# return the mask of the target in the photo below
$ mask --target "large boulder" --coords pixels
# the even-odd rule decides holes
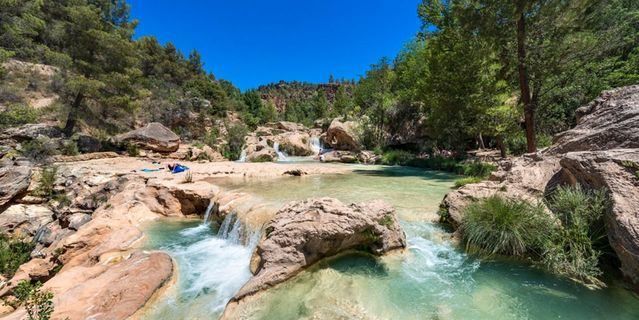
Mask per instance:
[[[32,172],[30,166],[17,166],[9,165],[11,166],[0,167],[0,214],[11,201],[25,194],[27,191],[30,184]]]
[[[576,151],[589,151],[606,150],[618,148],[639,148],[639,84],[603,92],[598,98],[577,110],[577,126],[558,135],[553,146],[549,148],[549,153],[558,154]]]
[[[357,125],[354,121],[347,121],[343,122],[338,119],[334,119],[331,123],[326,133],[325,142],[333,148],[337,150],[358,151],[362,148],[356,131]]]
[[[605,219],[609,242],[620,260],[622,273],[632,282],[635,287],[639,288],[639,149],[617,149],[608,151],[586,152],[576,152],[567,154],[561,161],[561,165],[567,173],[568,177],[567,182],[576,183],[592,188],[602,188],[609,191],[610,209],[606,212]]]
[[[276,137],[279,143],[280,150],[288,155],[293,156],[309,156],[315,154],[315,152],[312,148],[310,144],[310,137],[308,133],[300,132],[287,132]]]
[[[180,143],[180,138],[169,129],[159,123],[154,122],[146,125],[147,126],[114,137],[115,143],[131,143],[137,145],[142,148],[162,153],[168,153],[177,151]]]
[[[251,271],[254,275],[239,291],[233,299],[235,301],[285,281],[319,260],[350,250],[364,250],[379,256],[395,249],[405,248],[406,242],[405,235],[398,222],[393,208],[382,201],[374,201],[369,203],[345,205],[338,200],[329,198],[320,198],[290,203],[277,212],[273,219],[266,225],[265,232],[254,253],[251,263]]]
[[[0,233],[5,234],[10,234],[18,238],[32,238],[40,228],[53,221],[53,212],[45,206],[39,205],[30,205],[18,204],[8,207],[0,216]]]

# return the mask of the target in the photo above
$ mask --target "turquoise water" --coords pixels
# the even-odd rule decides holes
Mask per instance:
[[[266,180],[226,179],[213,182],[227,188],[254,194],[260,202],[275,209],[289,201],[315,196],[331,196],[346,202],[357,202],[375,199],[383,199],[394,205],[407,235],[408,251],[377,259],[366,255],[349,255],[322,262],[290,281],[266,292],[245,306],[240,313],[243,319],[630,319],[639,319],[639,298],[612,282],[606,289],[594,291],[522,264],[499,261],[481,261],[465,254],[452,245],[446,232],[431,222],[443,195],[449,191],[454,177],[446,174],[406,168],[360,166],[354,174],[305,177],[290,177]],[[248,265],[251,251],[258,235],[229,220],[223,227],[202,225],[198,222],[163,221],[148,227],[149,248],[167,250],[178,262],[180,272],[177,288],[151,309],[148,319],[210,319],[220,315],[226,302],[250,276]]]

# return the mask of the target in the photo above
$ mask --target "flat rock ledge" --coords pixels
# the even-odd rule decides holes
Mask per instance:
[[[390,251],[406,248],[406,237],[396,217],[394,208],[382,201],[378,200],[367,203],[346,205],[338,200],[330,198],[317,198],[290,203],[278,211],[274,217],[266,226],[262,237],[252,257],[250,268],[254,276],[247,282],[231,300],[222,318],[232,320],[235,308],[242,299],[286,281],[321,259],[333,256],[346,251],[355,250],[366,251],[376,255],[382,255]]]

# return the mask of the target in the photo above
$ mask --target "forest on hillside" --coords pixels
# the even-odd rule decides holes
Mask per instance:
[[[55,66],[59,70],[47,86],[61,98],[50,110],[35,110],[26,105],[20,90],[38,90],[38,81],[26,75],[24,83],[10,81],[8,72],[0,70],[0,104],[4,115],[0,126],[7,127],[35,121],[43,117],[57,119],[68,135],[86,129],[104,135],[111,135],[150,121],[162,122],[185,139],[201,141],[215,145],[218,138],[233,141],[258,125],[277,120],[286,120],[312,125],[315,120],[339,117],[360,121],[362,141],[368,149],[406,148],[418,152],[441,148],[461,151],[479,147],[499,147],[503,152],[524,153],[549,144],[552,135],[575,125],[574,111],[606,89],[639,82],[639,2],[630,0],[584,0],[570,1],[548,0],[466,0],[460,1],[424,0],[416,10],[424,25],[414,38],[396,58],[383,58],[356,81],[331,79],[328,84],[279,83],[242,92],[231,83],[206,71],[198,51],[183,54],[171,43],[162,44],[152,37],[133,38],[137,21],[130,18],[129,4],[123,0],[0,0],[0,63],[13,59]]]

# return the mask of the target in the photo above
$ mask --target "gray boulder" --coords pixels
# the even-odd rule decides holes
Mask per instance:
[[[577,121],[577,126],[556,136],[554,145],[548,150],[549,153],[558,154],[576,151],[591,151],[606,150],[618,148],[639,148],[639,85],[634,85],[603,92],[598,98],[576,111]]]
[[[26,193],[30,184],[32,172],[31,167],[27,166],[17,166],[9,165],[11,166],[0,167],[0,214],[6,206],[13,200],[20,197]]]

